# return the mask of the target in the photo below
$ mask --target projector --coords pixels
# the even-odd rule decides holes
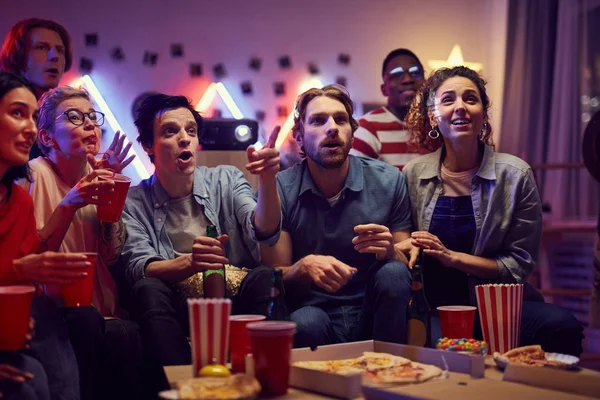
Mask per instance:
[[[203,119],[202,133],[199,140],[202,150],[217,150],[240,151],[245,151],[248,146],[258,142],[258,121],[249,119]]]

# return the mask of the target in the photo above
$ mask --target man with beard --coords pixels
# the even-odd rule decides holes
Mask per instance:
[[[321,89],[310,89],[298,97],[294,114],[293,135],[302,151],[303,161],[278,174],[277,181],[282,209],[282,233],[275,247],[261,246],[262,262],[282,270],[291,317],[297,326],[294,346],[307,347],[372,338],[392,342],[406,342],[406,310],[410,297],[411,278],[400,242],[408,238],[411,225],[410,206],[403,176],[398,169],[376,160],[349,155],[357,122],[352,118],[353,106],[346,89],[338,85],[329,85]]]
[[[387,99],[387,106],[380,107],[364,115],[358,122],[360,126],[355,133],[355,138],[351,154],[361,156],[375,158],[397,167],[401,170],[408,161],[420,155],[419,149],[409,143],[410,136],[403,121],[407,114],[411,103],[417,91],[424,81],[424,70],[420,61],[412,51],[403,48],[394,50],[388,54],[383,63],[382,72],[383,82],[381,86],[381,92]]]

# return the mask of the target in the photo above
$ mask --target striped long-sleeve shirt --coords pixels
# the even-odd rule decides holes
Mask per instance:
[[[404,123],[401,121],[385,107],[380,107],[366,114],[358,121],[360,126],[354,134],[354,139],[353,148],[351,154],[359,156],[374,158],[395,166],[402,170],[404,165],[421,154],[418,148],[409,143],[410,135]]]

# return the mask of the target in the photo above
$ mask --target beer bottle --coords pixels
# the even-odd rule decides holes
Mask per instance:
[[[430,316],[430,308],[426,298],[423,283],[423,273],[424,257],[423,250],[421,249],[415,266],[412,269],[412,280],[411,299],[409,303],[407,316],[408,318],[408,344],[414,346],[427,347],[431,347]]]
[[[226,286],[225,265],[222,265],[222,268],[216,270],[210,269],[203,270],[203,289],[205,298],[226,298]],[[216,239],[218,236],[216,226],[210,224],[207,228],[207,236]]]

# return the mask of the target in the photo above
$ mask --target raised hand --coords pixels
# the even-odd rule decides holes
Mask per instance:
[[[302,273],[308,275],[312,281],[319,287],[331,293],[335,293],[347,284],[358,270],[330,256],[314,255],[310,255],[303,258],[300,263]]]
[[[440,263],[446,267],[452,267],[455,261],[455,257],[454,252],[446,248],[437,236],[425,231],[418,231],[411,233],[412,245],[423,249],[424,254],[429,255],[437,259]]]
[[[220,235],[217,239],[204,236],[199,236],[195,238],[192,250],[192,269],[198,273],[207,269],[221,269],[223,264],[228,264],[229,261],[225,254],[224,244],[228,241],[228,235]]]
[[[23,371],[16,368],[8,364],[0,364],[0,380],[7,381],[15,383],[22,383],[35,377],[29,372]]]
[[[105,169],[110,170],[116,173],[119,173],[133,161],[135,157],[135,155],[126,158],[128,153],[132,146],[132,142],[129,142],[123,149],[124,142],[127,136],[119,131],[117,131],[114,136],[113,140],[106,152],[104,152],[101,160],[96,160],[93,155],[89,154],[87,156],[88,161],[94,170],[101,169]]]
[[[98,196],[107,195],[114,191],[114,182],[108,180],[104,181],[96,180],[97,176],[112,176],[113,172],[103,169],[99,169],[91,172],[80,180],[67,194],[61,201],[59,205],[71,207],[78,209],[90,204],[103,205],[109,204],[110,202],[98,199]]]
[[[356,251],[360,253],[374,253],[377,260],[390,259],[394,259],[396,255],[394,249],[394,241],[393,236],[389,229],[385,226],[376,224],[362,224],[354,227],[354,232],[358,234],[353,238],[352,242]]]
[[[83,269],[91,265],[84,254],[78,253],[67,253],[45,252],[41,254],[32,254],[13,261],[14,268],[19,281],[28,282],[36,282],[63,285],[72,284],[88,275]]]
[[[249,146],[246,151],[248,162],[246,165],[246,169],[251,173],[255,175],[266,176],[272,176],[274,177],[280,168],[280,162],[279,151],[275,147],[280,128],[279,126],[275,126],[264,146],[260,150],[256,150],[253,146]]]

